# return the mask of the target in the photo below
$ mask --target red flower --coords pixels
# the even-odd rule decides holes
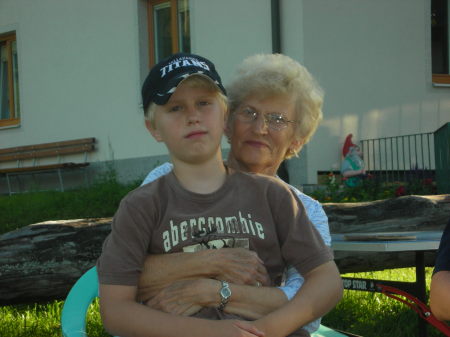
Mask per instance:
[[[433,181],[431,178],[426,178],[428,179],[424,179],[423,182],[424,185],[432,185]]]
[[[400,186],[395,190],[395,194],[397,197],[401,196],[406,195],[406,190],[404,186]]]

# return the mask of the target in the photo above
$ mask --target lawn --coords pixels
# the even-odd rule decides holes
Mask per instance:
[[[124,195],[137,186],[138,182],[125,186],[117,183],[113,173],[101,179],[89,188],[64,192],[41,192],[21,194],[10,196],[0,196],[0,234],[29,224],[51,219],[95,218],[112,216]],[[416,336],[417,322],[417,314],[405,305],[383,295],[363,292],[345,291],[343,299],[333,310],[324,317],[322,323],[328,326],[368,337],[402,337]],[[60,317],[63,301],[55,301],[50,303],[0,307],[0,336],[13,337],[60,336]],[[415,276],[414,268],[406,268],[369,273],[347,274],[345,276],[382,279],[390,279],[402,281],[413,281]],[[103,330],[98,311],[98,303],[94,303],[89,311],[87,329],[89,337],[108,336]],[[429,337],[442,336],[433,326],[428,325]],[[427,282],[429,287],[432,268],[427,268]],[[348,201],[343,199],[335,201]]]
[[[351,291],[344,291],[344,297],[336,307],[324,317],[322,323],[328,326],[361,335],[365,337],[410,337],[416,335],[417,323],[417,314],[404,304],[380,294]],[[55,301],[50,303],[29,305],[0,307],[0,336],[17,337],[60,336],[60,317],[63,301]],[[354,277],[386,279],[394,279],[404,281],[414,281],[414,267],[366,273],[359,273],[345,274],[345,276]],[[109,336],[102,327],[98,310],[98,305],[96,301],[91,307],[88,313],[88,320],[87,329],[89,337]],[[443,336],[433,326],[428,325],[429,337]],[[427,268],[427,285],[429,286],[432,268]]]

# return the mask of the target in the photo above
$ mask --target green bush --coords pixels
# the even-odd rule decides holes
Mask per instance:
[[[114,215],[121,199],[130,191],[139,185],[138,181],[126,185],[118,183],[114,172],[101,177],[91,187],[71,190],[63,192],[55,191],[50,191],[34,192],[19,194],[15,194],[11,196],[0,196],[0,234],[34,223],[50,220],[58,220],[84,218],[110,217]]]
[[[435,184],[430,178],[424,179],[413,178],[409,179],[405,182],[391,182],[389,183],[381,181],[376,177],[369,175],[364,179],[362,179],[360,184],[354,187],[350,187],[344,184],[339,184],[336,180],[334,174],[330,172],[328,179],[326,184],[321,186],[308,195],[321,202],[360,202],[387,199],[405,195],[429,195],[436,194],[436,189]]]

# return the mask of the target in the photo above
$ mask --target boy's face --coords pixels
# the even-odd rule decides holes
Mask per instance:
[[[220,144],[225,125],[225,109],[218,97],[218,92],[202,87],[192,86],[188,80],[179,84],[176,90],[165,105],[161,105],[156,107],[153,127],[150,121],[146,121],[146,125],[149,130],[157,141],[165,143],[170,153],[173,160],[179,160],[190,163],[200,163],[218,154],[220,150]]]

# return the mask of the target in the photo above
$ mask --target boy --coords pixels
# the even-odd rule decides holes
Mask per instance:
[[[286,336],[300,326],[324,313],[311,311],[308,305],[308,297],[316,297],[327,288],[341,289],[341,284],[328,284],[339,277],[330,250],[325,246],[319,235],[308,222],[304,211],[286,186],[275,179],[233,171],[224,165],[220,148],[221,137],[225,126],[226,110],[225,90],[213,64],[200,56],[189,54],[176,54],[162,61],[153,68],[143,85],[142,92],[147,128],[155,139],[167,146],[173,166],[173,172],[130,193],[122,202],[114,218],[111,233],[105,241],[102,254],[97,265],[100,284],[100,302],[102,318],[106,329],[121,336],[264,336]],[[136,302],[136,290],[145,257],[149,253],[156,254],[219,248],[224,247],[244,247],[256,251],[264,262],[273,284],[279,284],[286,263],[293,265],[311,280],[286,306],[252,323],[239,321],[222,311],[232,294],[227,282],[221,280],[209,285],[217,288],[217,300],[207,303],[192,317],[183,317],[162,313]],[[328,310],[328,303],[324,300],[322,310]]]

